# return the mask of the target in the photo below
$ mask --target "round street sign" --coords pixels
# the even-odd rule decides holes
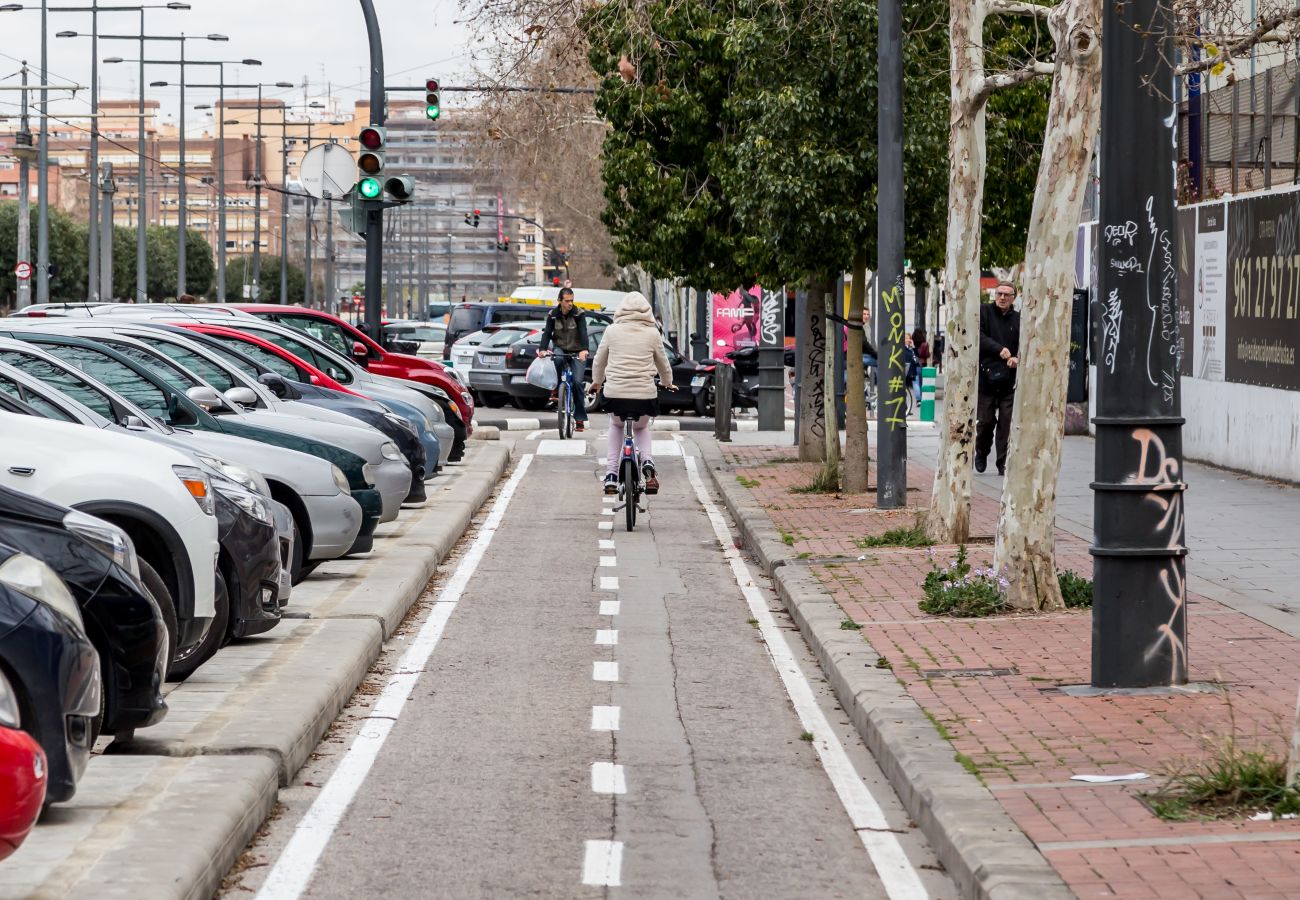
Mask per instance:
[[[310,196],[317,198],[343,198],[357,181],[356,164],[351,153],[340,144],[327,143],[313,147],[305,153],[300,165],[300,180],[304,191]]]
[[[30,262],[25,261],[21,261],[16,264],[14,271],[15,276],[21,280],[27,280],[33,275],[33,268]]]

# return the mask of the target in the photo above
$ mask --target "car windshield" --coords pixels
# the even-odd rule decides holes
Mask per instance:
[[[391,336],[400,339],[412,340],[424,342],[440,342],[445,339],[446,331],[442,327],[428,326],[392,326],[386,332]]]
[[[275,320],[302,331],[347,356],[351,356],[354,339],[339,324],[312,316],[305,316],[278,314]],[[304,359],[309,358],[292,352]],[[328,371],[322,366],[317,366],[324,371]]]
[[[16,350],[0,350],[0,362],[8,363],[77,400],[87,407],[111,420],[115,418],[112,403],[108,397],[95,389],[74,372],[54,362]]]
[[[499,306],[493,308],[492,319],[493,323],[504,323],[523,322],[537,319],[543,316],[546,310],[537,306],[512,306],[507,304]]]
[[[194,373],[190,372],[158,353],[126,342],[108,339],[102,342],[154,374],[171,386],[182,391],[204,384],[203,380]]]
[[[208,383],[223,392],[237,386],[234,378],[224,369],[205,357],[189,349],[161,339],[152,345],[156,351],[167,356],[186,369],[196,374]]]
[[[335,360],[329,353],[302,341],[276,331],[250,328],[248,329],[267,342],[274,344],[315,367],[341,384],[348,384],[353,381],[353,377],[346,367]]]
[[[479,345],[480,349],[508,346],[528,336],[531,329],[503,328],[490,336]]]
[[[476,331],[482,327],[485,317],[485,311],[480,307],[458,307],[451,312],[447,327],[448,332],[463,334],[467,332]]]
[[[224,335],[209,335],[217,344],[208,346],[212,351],[240,370],[256,377],[260,372],[250,367],[249,360],[292,381],[303,381],[305,377],[296,366],[270,351],[244,340]],[[240,359],[241,355],[248,359]]]
[[[171,424],[166,393],[129,366],[96,349],[73,345],[55,344],[48,347],[49,352],[79,368],[106,386],[134,403],[155,419]]]
[[[46,417],[71,422],[77,421],[73,416],[42,395],[36,393],[0,373],[0,392],[23,402],[40,412]]]

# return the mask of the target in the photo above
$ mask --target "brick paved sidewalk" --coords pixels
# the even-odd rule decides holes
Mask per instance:
[[[1286,752],[1300,677],[1300,641],[1214,601],[1193,595],[1189,604],[1189,640],[1192,680],[1221,684],[1221,690],[1159,697],[1076,697],[1060,689],[1089,681],[1091,620],[1086,611],[962,620],[923,615],[917,608],[921,581],[934,563],[924,550],[859,548],[854,539],[912,523],[919,510],[874,511],[874,494],[838,497],[790,492],[811,481],[819,466],[789,462],[791,448],[732,447],[724,451],[738,481],[749,488],[819,580],[953,746],[956,758],[984,781],[1010,815],[1080,897],[1158,897],[1247,898],[1300,897],[1300,820],[1166,822],[1153,815],[1140,796],[1164,783],[1166,775],[1203,762],[1213,741],[1233,734],[1241,744]],[[1090,577],[1092,563],[1083,539],[1059,532],[1058,564]],[[976,495],[971,509],[974,535],[992,535],[997,517],[997,501]],[[1138,771],[1153,776],[1139,783],[1096,785],[1070,780],[1076,774],[1128,774]],[[919,508],[926,504],[932,472],[909,463],[909,487]],[[991,546],[971,543],[971,561],[981,565],[991,557]],[[935,562],[947,561],[955,548],[935,548]]]

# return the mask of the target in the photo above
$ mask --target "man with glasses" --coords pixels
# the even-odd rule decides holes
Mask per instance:
[[[996,462],[998,474],[1005,475],[1018,361],[1020,315],[1013,307],[1016,295],[1014,285],[1004,281],[996,286],[993,304],[984,304],[980,310],[980,365],[977,428],[974,467],[980,474],[986,470],[989,453],[993,446],[996,432]]]
[[[588,357],[588,337],[584,312],[576,307],[572,287],[563,287],[559,293],[559,303],[547,315],[539,346],[538,357],[551,356],[550,348],[552,344],[564,353],[554,359],[558,377],[562,380],[564,367],[570,367],[574,388],[574,408],[575,430],[579,432],[585,431],[585,424],[588,417],[583,395],[584,364]]]

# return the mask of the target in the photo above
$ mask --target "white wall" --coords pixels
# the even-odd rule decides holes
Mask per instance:
[[[1182,411],[1186,421],[1183,431],[1184,456],[1268,477],[1300,482],[1300,392],[1183,377],[1182,382]]]

